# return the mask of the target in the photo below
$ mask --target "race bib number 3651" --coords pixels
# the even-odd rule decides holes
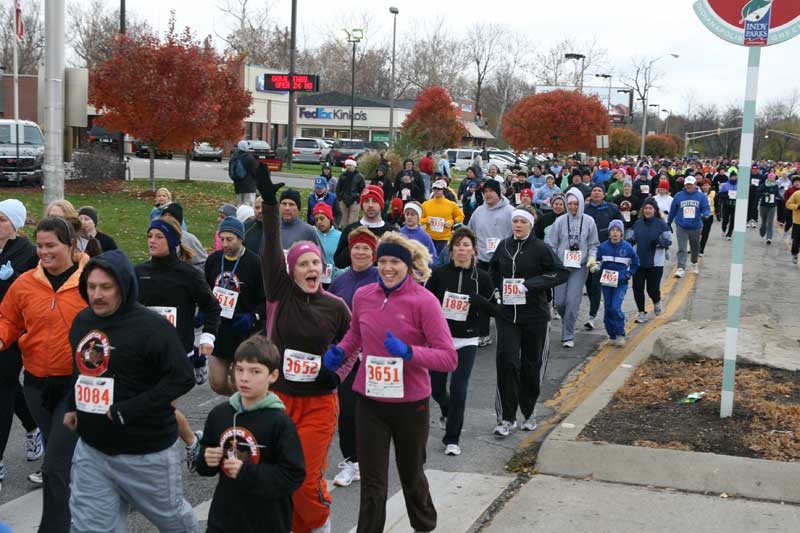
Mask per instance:
[[[404,397],[403,367],[404,360],[400,358],[386,357],[381,357],[368,355],[366,358],[366,386],[365,391],[367,396],[377,398],[394,398],[398,399]]]
[[[96,377],[80,375],[76,382],[74,390],[77,410],[84,412],[95,414],[103,414],[107,413],[111,404],[113,404],[114,386],[114,379],[105,377]]]

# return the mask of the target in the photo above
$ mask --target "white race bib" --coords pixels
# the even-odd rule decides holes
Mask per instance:
[[[581,268],[582,258],[582,250],[565,250],[564,255],[563,266],[570,268]]]
[[[751,181],[751,185],[754,186],[759,186],[760,184],[760,180],[757,178],[752,178]]]
[[[239,297],[239,293],[231,290],[220,287],[214,287],[212,292],[218,300],[221,307],[221,318],[232,319],[233,317],[235,308]]]
[[[172,307],[150,306],[148,308],[154,311],[167,320],[174,327],[176,327],[177,321],[177,307]]]
[[[403,368],[404,361],[402,358],[386,357],[382,357],[367,355],[366,360],[366,386],[365,390],[367,396],[377,398],[404,398]]]
[[[296,382],[311,382],[317,379],[321,366],[321,356],[290,349],[284,349],[284,356],[283,372],[285,380]]]
[[[74,388],[75,394],[76,406],[79,411],[95,414],[106,414],[114,400],[114,379],[106,377],[95,377],[83,375],[79,375]]]
[[[650,193],[650,186],[648,185],[640,185],[640,190],[642,194],[646,194],[645,195]]]
[[[486,242],[487,252],[488,253],[494,253],[498,246],[501,240],[502,239],[496,238],[487,238]]]
[[[284,258],[286,265],[287,273],[289,273],[288,256],[289,251],[288,249],[284,249],[283,252]]]
[[[768,196],[767,203],[771,203],[770,204],[775,202],[775,195],[773,194],[769,194]]]
[[[502,303],[505,305],[521,305],[526,303],[526,295],[524,289],[524,279],[520,278],[503,278],[503,284]]]
[[[409,199],[411,193],[410,190],[411,189],[405,188],[401,190],[401,197],[403,201],[405,201]]]
[[[617,287],[619,280],[619,272],[614,270],[604,269],[601,274],[600,281],[601,285],[612,287]]]
[[[683,218],[686,219],[691,219],[695,218],[696,212],[696,208],[693,206],[684,206],[683,209]]]
[[[324,268],[322,273],[321,280],[323,284],[330,284],[332,279],[332,275],[333,267],[331,264],[326,264]]]
[[[432,232],[436,233],[440,233],[444,232],[445,219],[440,217],[428,217],[428,224]]]
[[[469,310],[470,303],[470,299],[468,295],[446,291],[443,298],[442,307],[445,318],[456,321],[466,321]]]
[[[519,193],[515,193],[515,203],[516,205],[520,205],[521,203],[521,194]]]
[[[624,221],[626,222],[630,222],[631,220],[631,215],[630,211],[621,211],[622,216]]]
[[[733,190],[729,190],[731,191],[728,191],[728,196],[730,200],[736,200],[737,196],[737,191]]]

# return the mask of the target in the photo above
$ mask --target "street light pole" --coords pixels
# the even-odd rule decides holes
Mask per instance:
[[[350,30],[345,30],[348,36],[348,42],[352,44],[351,80],[351,98],[350,121],[350,125],[349,138],[353,140],[354,122],[355,92],[355,64],[356,44],[363,38],[363,31],[360,29],[354,29]]]
[[[585,60],[586,56],[582,54],[574,53],[568,53],[564,56],[566,59],[581,60],[581,66],[579,84],[579,89],[581,94],[583,94],[583,82],[585,67]]]
[[[124,180],[125,178],[125,169],[123,164],[124,160],[124,152],[125,154],[124,145],[125,133],[120,130],[118,140],[118,160],[120,164],[119,166],[121,175],[120,178]],[[119,33],[123,36],[126,32],[126,0],[120,0],[119,26]]]
[[[661,112],[663,112],[667,113],[667,117],[665,121],[665,134],[669,134],[669,122],[672,113],[671,110],[662,109]]]
[[[612,75],[608,74],[595,74],[595,77],[603,78],[608,80],[608,98],[607,109],[610,114],[611,106],[611,91],[612,79]]]
[[[296,107],[295,92],[292,82],[289,89],[289,97],[287,135],[286,155],[288,169],[292,169],[294,147],[293,144],[296,125]],[[296,48],[297,0],[292,0],[291,14],[290,53],[289,79],[292,80],[295,73],[296,63]]]
[[[399,12],[398,8],[394,7],[390,7],[389,12],[394,15],[393,20],[392,58],[391,71],[390,98],[389,127],[389,147],[393,148],[394,136],[393,117],[394,113],[395,97],[395,74],[396,40],[396,28],[397,16]]]

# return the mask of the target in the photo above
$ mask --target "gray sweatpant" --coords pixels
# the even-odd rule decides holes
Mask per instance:
[[[174,446],[159,452],[140,455],[106,455],[79,439],[73,456],[70,507],[73,522],[71,533],[107,532],[124,533],[127,528],[129,510],[131,506],[140,512],[161,532],[186,533],[199,533],[199,527],[192,508],[183,496],[179,449]]]
[[[579,269],[571,270],[568,280],[554,289],[554,301],[557,311],[561,317],[562,327],[561,342],[574,340],[574,330],[578,315],[583,294],[583,290],[588,274],[588,269],[585,265]]]
[[[759,232],[761,237],[766,237],[766,239],[772,240],[773,236],[773,232],[776,210],[776,205],[769,206],[759,205],[759,216],[761,223]]]
[[[697,264],[700,250],[701,229],[693,230],[688,230],[681,227],[676,224],[676,234],[678,245],[677,260],[678,268],[685,269],[686,265],[687,251],[687,242],[691,249],[691,260],[692,264]]]

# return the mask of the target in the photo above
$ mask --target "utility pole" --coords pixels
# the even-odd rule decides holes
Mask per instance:
[[[126,176],[125,175],[124,158],[125,152],[124,145],[125,133],[121,131],[118,138],[118,157],[120,172],[121,173],[120,178],[124,180]],[[126,35],[126,0],[120,0],[119,31],[120,35]]]
[[[64,193],[63,144],[64,112],[65,38],[65,0],[48,0],[45,5],[45,132],[44,191],[44,206],[55,200],[63,199]]]
[[[293,81],[290,85],[289,98],[287,144],[287,165],[290,170],[292,169],[293,150],[293,146],[296,118],[296,105]],[[290,58],[289,79],[292,80],[295,73],[296,65],[296,48],[297,0],[292,0],[290,46]]]
[[[390,101],[389,126],[389,148],[393,148],[394,136],[393,117],[394,113],[395,97],[395,64],[396,42],[396,28],[397,16],[399,12],[398,8],[394,7],[390,7],[389,12],[394,15],[393,20],[392,58],[391,69]]]
[[[356,45],[363,37],[363,29],[352,29],[350,30],[345,30],[348,37],[347,41],[352,44],[351,80],[351,93],[350,126],[349,138],[353,140],[354,120],[355,88],[355,67]]]

